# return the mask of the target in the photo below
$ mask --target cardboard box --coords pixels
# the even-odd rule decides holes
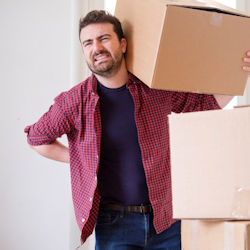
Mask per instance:
[[[171,167],[173,204],[173,214],[174,218],[200,218],[235,219],[239,220],[243,219],[250,220],[250,107],[244,107],[231,110],[221,110],[207,111],[179,114],[173,114],[169,116]]]
[[[248,15],[217,3],[213,1],[177,0],[117,0],[115,15],[121,20],[124,31],[128,41],[128,47],[126,58],[128,70],[134,74],[151,88],[161,89],[194,92],[219,94],[242,95],[248,78],[248,74],[242,70],[243,63],[242,59],[246,51],[250,49],[250,19]]]
[[[181,225],[182,237],[182,249],[185,250],[250,250],[250,221],[238,222],[216,222],[192,220],[183,220]]]

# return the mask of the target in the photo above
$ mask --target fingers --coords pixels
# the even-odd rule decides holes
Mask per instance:
[[[243,70],[250,73],[250,67],[248,66],[243,66]]]
[[[243,66],[243,70],[247,72],[250,72],[250,65],[248,65],[250,62],[250,51],[247,51],[246,55],[243,59],[243,63],[244,62],[248,64]]]
[[[243,60],[245,62],[250,63],[250,57],[244,57]]]

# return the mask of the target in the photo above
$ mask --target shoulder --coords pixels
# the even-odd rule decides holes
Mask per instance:
[[[144,93],[148,96],[156,97],[160,97],[169,99],[171,97],[172,93],[172,91],[170,91],[159,89],[151,88],[139,79],[134,75],[131,73],[129,73],[129,81],[132,83],[136,84],[142,91]]]

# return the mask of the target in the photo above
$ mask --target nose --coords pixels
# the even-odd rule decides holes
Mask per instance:
[[[95,40],[93,44],[93,49],[95,53],[98,53],[103,50],[103,46],[101,42],[97,40]]]

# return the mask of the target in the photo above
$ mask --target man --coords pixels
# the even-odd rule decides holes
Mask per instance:
[[[28,135],[28,143],[40,154],[54,160],[70,163],[72,183],[72,191],[75,211],[78,224],[82,232],[81,238],[83,243],[92,232],[95,225],[96,237],[96,249],[168,249],[177,250],[181,249],[180,236],[180,221],[172,219],[171,183],[168,120],[167,115],[173,112],[187,112],[222,108],[231,100],[231,96],[208,95],[157,90],[150,89],[133,75],[127,71],[124,56],[127,45],[119,20],[103,11],[92,11],[80,21],[79,32],[80,40],[86,61],[93,74],[83,82],[56,97],[55,102],[37,123],[24,129]],[[63,134],[67,134],[69,145],[69,149],[56,140]],[[243,60],[248,64],[243,67],[245,71],[250,72],[250,50]]]

